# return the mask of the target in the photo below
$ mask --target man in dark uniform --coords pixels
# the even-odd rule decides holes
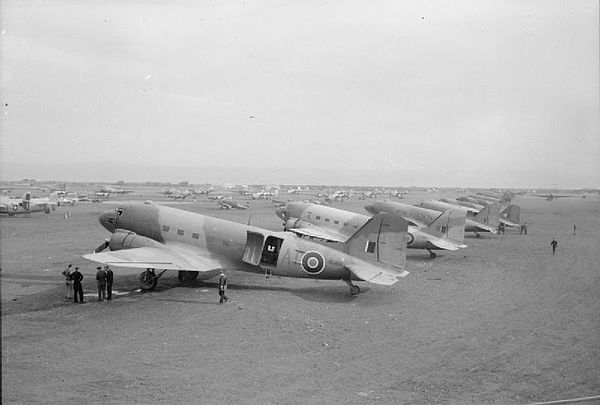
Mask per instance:
[[[106,276],[106,290],[107,300],[111,300],[112,298],[112,292],[113,276],[113,272],[109,267],[108,265],[105,266]]]
[[[553,238],[552,243],[551,241],[552,251],[553,255],[554,255],[558,245],[558,243],[556,239],[557,238]]]
[[[71,277],[73,281],[74,297],[74,302],[76,303],[81,302],[79,303],[84,303],[83,294],[82,282],[83,276],[79,271],[79,267],[75,267],[75,272],[71,273]],[[78,302],[78,298],[79,296],[79,300]]]
[[[225,294],[227,287],[227,276],[222,272],[220,273],[219,282],[219,290],[220,300],[219,304],[222,304],[224,301],[227,302],[228,298]]]
[[[97,266],[97,271],[96,275],[98,294],[98,301],[103,301],[106,297],[106,271],[105,271],[99,266],[98,268]]]

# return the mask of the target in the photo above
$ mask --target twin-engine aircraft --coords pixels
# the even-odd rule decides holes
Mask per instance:
[[[390,213],[402,216],[407,220],[416,226],[421,227],[426,227],[439,217],[441,212],[454,208],[450,207],[443,209],[433,209],[396,202],[387,201],[385,202],[375,202],[366,206],[365,209],[372,214],[386,213]],[[489,213],[489,208],[487,207],[474,217],[466,217],[465,222],[464,231],[469,232],[474,232],[477,238],[481,237],[479,232],[489,232],[495,234],[497,233],[496,227],[488,225],[482,222],[478,222],[477,219],[487,218]]]
[[[7,214],[8,216],[12,216],[22,214],[29,215],[27,214],[38,212],[44,212],[47,214],[56,209],[58,201],[57,193],[52,193],[49,197],[37,198],[31,198],[31,193],[27,192],[22,198],[4,198],[0,199],[0,214]]]
[[[354,213],[331,207],[300,202],[292,202],[276,210],[276,215],[284,221],[284,230],[291,231],[300,235],[335,242],[346,243],[354,233],[370,220],[369,216]],[[464,236],[465,214],[455,210],[450,210],[437,216],[437,218],[422,229],[414,226],[408,226],[406,243],[408,248],[415,249],[426,249],[430,254],[431,258],[435,258],[436,254],[431,250],[456,250],[467,247],[464,243]]]
[[[240,209],[245,210],[250,208],[250,206],[251,205],[242,203],[232,200],[227,200],[221,199],[223,200],[218,200],[217,202],[221,209]]]
[[[211,278],[223,270],[236,270],[290,277],[341,280],[350,286],[350,293],[357,296],[361,289],[351,281],[363,281],[390,286],[409,273],[405,270],[407,221],[394,215],[383,214],[373,217],[359,229],[344,243],[329,247],[300,238],[290,232],[275,232],[147,202],[122,203],[117,209],[100,213],[99,222],[113,234],[107,241],[96,249],[96,253],[82,256],[87,259],[114,266],[146,269],[138,276],[142,289],[151,289],[155,287],[160,276],[167,270],[179,271],[179,280],[190,280],[198,277]],[[102,252],[107,246],[111,251]],[[154,270],[163,270],[158,275]]]

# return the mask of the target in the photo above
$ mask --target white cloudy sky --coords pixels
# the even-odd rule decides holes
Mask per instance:
[[[567,187],[600,186],[599,13],[598,0],[476,1],[248,1],[42,1],[4,0],[0,3],[1,41],[1,180],[22,178],[112,181],[188,180],[194,182],[304,183],[345,184]]]

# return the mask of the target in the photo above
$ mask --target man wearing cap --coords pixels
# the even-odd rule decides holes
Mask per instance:
[[[73,281],[74,295],[74,302],[77,303],[79,302],[84,303],[83,294],[82,282],[83,276],[79,271],[79,267],[75,267],[75,272],[71,273],[71,277]],[[79,296],[79,300],[78,302],[78,298]]]
[[[72,299],[73,297],[73,281],[71,275],[72,271],[72,264],[69,264],[68,266],[62,273],[65,278],[65,299]]]
[[[111,301],[112,297],[112,292],[113,276],[113,272],[109,267],[107,264],[104,269],[106,273],[106,299]]]
[[[98,292],[98,301],[103,301],[106,297],[106,279],[107,275],[105,271],[99,266],[98,265],[96,276]]]

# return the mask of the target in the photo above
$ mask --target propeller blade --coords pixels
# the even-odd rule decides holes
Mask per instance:
[[[106,249],[109,245],[110,243],[110,239],[107,238],[104,242],[95,249],[94,248],[94,253],[99,253]]]

